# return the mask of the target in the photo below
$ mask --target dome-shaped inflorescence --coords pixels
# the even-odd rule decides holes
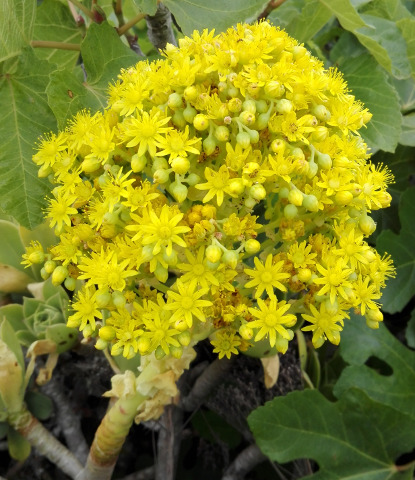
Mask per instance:
[[[338,345],[342,328],[351,308],[365,316],[368,327],[376,328],[382,317],[377,301],[386,278],[395,274],[390,258],[378,254],[365,240],[376,228],[369,212],[389,206],[391,198],[385,187],[394,179],[387,169],[368,163],[367,147],[357,131],[371,119],[370,113],[351,94],[337,69],[324,70],[323,64],[284,32],[265,22],[254,25],[239,25],[220,35],[205,31],[180,40],[179,48],[167,45],[163,60],[142,63],[121,72],[116,82],[110,86],[108,108],[103,112],[79,111],[64,131],[43,138],[33,159],[40,168],[38,175],[51,178],[55,184],[46,214],[60,241],[46,253],[38,243],[31,246],[24,260],[29,264],[47,260],[41,274],[72,289],[81,284],[74,298],[68,326],[80,328],[87,337],[98,333],[97,348],[110,347],[112,355],[181,355],[183,347],[209,336],[219,358],[247,350],[263,339],[284,353],[296,327],[310,332],[316,348],[326,340]]]

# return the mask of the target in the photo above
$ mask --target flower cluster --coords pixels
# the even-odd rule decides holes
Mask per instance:
[[[305,48],[282,31],[264,22],[253,25],[238,25],[219,35],[206,31],[181,39],[179,47],[167,45],[162,61],[144,62],[124,71],[110,88],[108,108],[103,112],[80,111],[62,132],[43,137],[33,158],[41,177],[49,177],[54,186],[46,214],[60,241],[46,253],[39,244],[32,244],[24,258],[27,265],[46,261],[41,274],[76,291],[68,326],[81,328],[86,336],[97,335],[97,348],[110,347],[112,355],[170,355],[180,358],[183,347],[209,336],[220,358],[246,350],[264,338],[281,353],[286,351],[297,327],[312,332],[312,342],[317,348],[326,340],[338,345],[342,328],[351,308],[363,315],[372,329],[383,319],[377,301],[386,278],[395,275],[390,257],[380,255],[366,242],[376,226],[369,212],[389,206],[391,199],[385,188],[394,179],[388,169],[368,163],[367,147],[357,131],[371,119],[370,113],[350,94],[340,73],[334,68],[327,70]]]

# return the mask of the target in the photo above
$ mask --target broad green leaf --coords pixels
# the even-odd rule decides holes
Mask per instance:
[[[386,73],[378,67],[377,63],[370,55],[366,54],[358,57],[347,60],[341,64],[341,69],[350,89],[357,99],[362,101],[372,114],[373,116],[367,127],[360,130],[361,135],[367,143],[374,151],[381,150],[389,152],[394,152],[400,137],[401,129],[401,115],[399,111],[399,101],[398,94],[388,81]]]
[[[319,0],[324,6],[332,11],[332,12],[338,19],[343,28],[353,32],[359,28],[366,25],[356,10],[353,4],[350,0]]]
[[[415,310],[413,310],[405,332],[405,334],[408,346],[414,349],[415,349]]]
[[[0,124],[0,142],[3,146],[0,150],[0,207],[7,213],[15,217],[21,224],[29,229],[33,228],[43,220],[42,208],[46,205],[44,198],[50,189],[50,184],[44,179],[38,179],[37,174],[38,169],[32,161],[35,143],[42,134],[56,128],[56,122],[54,116],[47,103],[45,91],[53,67],[46,61],[37,58],[32,49],[27,49],[19,58],[17,70],[9,74],[5,71],[0,78],[0,110],[2,114],[2,120]]]
[[[360,15],[349,0],[320,0],[338,19],[343,28],[353,33],[358,39],[369,51],[384,68],[398,78],[406,78],[411,74],[411,69],[406,50],[406,42],[401,32],[395,22],[384,18],[366,14]]]
[[[273,23],[277,26],[285,29],[297,18],[301,15],[301,11],[305,4],[305,0],[287,0],[272,11],[267,18]]]
[[[213,29],[218,33],[224,31],[228,28],[237,23],[255,20],[268,4],[267,0],[240,0],[236,1],[228,0],[164,0],[164,3],[174,16],[178,24],[186,36],[192,34],[194,30]]]
[[[363,11],[369,14],[382,17],[391,20],[396,21],[410,16],[410,13],[400,0],[372,0]]]
[[[415,146],[415,112],[407,115],[403,116],[402,126],[402,130],[399,142],[400,144],[408,146]]]
[[[80,44],[82,39],[81,32],[77,26],[73,17],[68,7],[55,0],[44,0],[38,8],[35,22],[33,38],[36,40],[51,41],[55,41],[73,44]],[[35,52],[39,58],[45,59],[55,64],[60,68],[74,66],[79,56],[79,52],[57,49],[36,48]]]
[[[304,0],[301,2],[296,1],[292,2],[284,2],[281,6],[274,10],[268,18],[276,24],[282,26],[287,32],[290,35],[300,42],[305,42],[309,40],[320,31],[323,26],[329,21],[332,16],[332,12],[317,0],[310,0],[306,2]],[[284,23],[280,21],[280,9],[284,7],[288,15],[289,21]]]
[[[411,72],[411,66],[406,52],[407,48],[405,40],[396,23],[393,21],[370,15],[360,15],[367,25],[367,27],[361,27],[358,31],[354,32],[359,40],[370,52],[384,68],[398,78],[406,78],[410,76]]]
[[[0,3],[0,35],[0,63],[7,59],[20,54],[23,47],[29,43],[32,37],[33,27],[36,11],[36,0],[2,0]]]
[[[398,235],[389,230],[383,231],[379,236],[376,243],[378,249],[381,253],[387,252],[392,256],[396,270],[396,278],[392,278],[388,279],[387,284],[382,296],[383,310],[389,313],[395,313],[401,311],[409,301],[415,293],[415,234],[413,226],[415,215],[415,188],[410,188],[403,193],[400,200],[399,215],[401,223],[401,230]]]
[[[404,18],[398,21],[396,26],[401,30],[402,35],[406,42],[406,50],[407,54],[411,67],[412,78],[415,78],[415,18]]]
[[[312,459],[318,463],[319,471],[308,478],[315,480],[349,479],[358,480],[408,480],[412,479],[413,465],[409,465],[407,471],[399,472],[394,461],[402,454],[411,450],[415,444],[415,420],[393,408],[370,399],[362,390],[350,389],[336,403],[332,403],[316,390],[309,390],[292,392],[284,397],[278,397],[251,413],[248,422],[258,445],[264,454],[274,461],[282,463],[302,458]]]
[[[133,2],[140,12],[150,15],[154,15],[156,13],[157,9],[157,0],[132,0]]]
[[[415,109],[415,80],[412,78],[407,78],[409,79],[401,80],[393,79],[393,84],[398,93],[400,98],[401,108],[402,113],[407,113]]]
[[[107,92],[109,84],[116,78],[121,69],[134,65],[141,59],[129,48],[121,40],[113,27],[105,22],[99,25],[93,24],[89,27],[88,32],[81,46],[81,52],[87,79],[84,82],[82,69],[78,66],[75,70],[75,74],[68,70],[57,71],[51,74],[50,81],[46,91],[49,103],[57,119],[60,128],[64,127],[68,119],[84,108],[94,111],[105,108],[107,101]]]
[[[404,346],[393,336],[382,323],[377,331],[368,328],[365,321],[362,317],[352,314],[350,320],[345,321],[345,326],[341,336],[340,353],[344,360],[351,365],[344,369],[334,389],[334,393],[339,399],[348,388],[355,387],[361,389],[373,400],[383,403],[415,418],[415,353]],[[393,374],[385,375],[364,364],[371,358],[381,359],[391,370]]]
[[[383,152],[378,152],[373,158],[374,163],[382,163],[388,166],[395,178],[395,182],[388,187],[388,191],[392,194],[393,198],[399,199],[400,195],[408,188],[412,185],[411,181],[415,168],[415,150],[412,148],[399,145],[394,154]],[[382,209],[382,211],[388,211],[388,209]]]

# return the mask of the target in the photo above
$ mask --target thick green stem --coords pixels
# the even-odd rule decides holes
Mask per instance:
[[[118,399],[106,414],[96,432],[85,467],[76,478],[76,480],[110,480],[114,468],[119,454],[135,418],[138,406],[145,400],[145,397],[137,393],[129,397]]]
[[[65,447],[25,408],[21,412],[10,414],[8,420],[11,426],[16,430],[41,454],[47,458],[71,478],[75,479],[82,469],[82,466],[72,453]]]

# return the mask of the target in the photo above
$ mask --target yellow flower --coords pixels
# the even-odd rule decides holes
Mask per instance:
[[[178,279],[176,283],[179,293],[174,292],[170,289],[168,292],[169,303],[166,304],[165,308],[174,312],[170,320],[173,321],[184,319],[188,327],[191,328],[193,323],[193,316],[194,316],[204,323],[207,320],[202,308],[211,306],[213,302],[206,300],[199,299],[208,293],[209,288],[203,288],[195,291],[196,285],[192,284],[185,285]]]
[[[355,294],[356,298],[356,304],[359,308],[362,315],[363,315],[369,310],[378,310],[379,306],[374,300],[379,299],[381,295],[377,290],[374,284],[369,284],[370,278],[371,277],[367,276],[363,279],[362,275],[359,274],[357,280],[353,284],[353,290]]]
[[[314,283],[318,285],[324,285],[317,293],[321,296],[326,294],[330,296],[330,300],[333,304],[338,294],[339,294],[347,301],[349,297],[344,288],[352,288],[352,284],[348,279],[349,275],[354,272],[349,268],[347,268],[345,261],[341,259],[335,259],[335,263],[328,265],[326,269],[321,265],[317,263],[317,270],[323,276],[314,280]]]
[[[95,318],[102,319],[102,314],[98,307],[96,300],[97,292],[93,287],[84,287],[78,292],[76,301],[72,303],[72,308],[77,312],[69,316],[67,324],[68,327],[78,327],[81,331],[85,328],[87,324],[91,325],[93,331],[95,328]]]
[[[307,244],[305,240],[299,244],[295,243],[290,247],[286,257],[293,263],[295,268],[309,268],[307,267],[316,263],[314,259],[318,255],[311,252],[312,246]]]
[[[250,328],[258,328],[259,330],[255,337],[255,341],[259,341],[266,336],[269,337],[270,345],[272,348],[277,344],[278,349],[277,337],[281,337],[286,340],[291,340],[293,337],[293,332],[284,328],[294,326],[297,320],[295,315],[285,313],[290,309],[290,305],[284,301],[278,302],[277,298],[274,295],[270,300],[268,305],[262,298],[257,300],[259,310],[256,308],[249,308],[249,312],[258,319],[248,323]]]
[[[119,263],[118,262],[117,254],[113,251],[106,252],[102,249],[100,253],[92,253],[91,258],[86,257],[82,257],[82,262],[78,267],[83,273],[78,277],[81,279],[88,279],[87,285],[97,284],[99,289],[107,287],[116,290],[122,291],[126,285],[125,279],[138,273],[134,270],[127,270],[129,262],[129,260],[124,260]]]
[[[255,295],[256,298],[260,297],[265,289],[269,297],[274,297],[274,288],[277,288],[282,291],[287,291],[287,289],[280,281],[288,278],[291,276],[286,273],[282,273],[282,269],[285,261],[280,261],[274,264],[273,263],[273,258],[272,254],[268,254],[265,264],[261,263],[258,257],[254,257],[254,261],[256,269],[245,269],[244,272],[254,278],[244,285],[246,288],[257,287]]]
[[[319,311],[312,303],[309,308],[310,308],[312,315],[306,314],[302,314],[303,318],[313,324],[302,328],[303,331],[312,331],[313,335],[312,339],[313,345],[317,348],[321,346],[327,338],[332,343],[338,345],[340,341],[340,331],[342,331],[343,321],[346,315],[342,310],[335,314],[327,312],[326,307],[326,302],[321,302]]]
[[[163,136],[161,135],[171,130],[171,127],[165,127],[163,126],[169,122],[170,118],[163,116],[159,118],[163,113],[159,110],[154,108],[149,112],[143,112],[141,114],[136,114],[136,117],[129,117],[124,120],[120,127],[120,135],[122,140],[126,142],[126,147],[134,147],[138,145],[137,155],[142,156],[148,151],[153,158],[156,154],[156,149],[158,142],[163,142]]]
[[[196,257],[190,253],[188,249],[185,250],[185,254],[189,263],[180,263],[176,266],[182,271],[187,272],[180,278],[183,283],[188,283],[202,286],[204,288],[209,288],[210,285],[214,285],[219,286],[219,282],[212,271],[208,267],[206,258],[204,257],[205,247],[200,247]]]
[[[171,160],[177,157],[186,157],[190,153],[199,154],[200,150],[194,146],[200,143],[200,138],[195,138],[189,139],[189,128],[186,124],[185,130],[183,132],[176,130],[169,131],[164,138],[157,142],[157,146],[162,149],[155,155],[160,156],[170,155],[169,159]]]
[[[76,198],[74,195],[58,192],[56,199],[50,199],[47,209],[48,213],[46,217],[51,219],[50,224],[49,222],[50,227],[57,226],[58,230],[61,230],[64,224],[70,227],[71,223],[70,215],[78,214],[77,209],[71,206],[74,202]]]
[[[217,198],[217,202],[218,206],[222,205],[224,198],[224,193],[231,195],[230,184],[230,178],[228,168],[226,165],[222,165],[219,170],[216,172],[208,167],[206,167],[204,172],[207,182],[205,183],[196,185],[196,188],[200,190],[208,190],[208,191],[203,199],[204,204],[205,203],[212,199],[215,195]]]
[[[165,249],[167,255],[172,255],[173,243],[185,248],[187,243],[178,235],[190,231],[190,227],[178,225],[184,215],[177,212],[176,208],[164,205],[162,209],[159,218],[152,209],[148,211],[147,225],[142,219],[136,215],[132,215],[133,219],[140,223],[137,225],[128,225],[126,230],[137,231],[137,233],[133,238],[134,241],[140,238],[143,245],[150,245],[152,248],[152,254],[156,255]]]
[[[232,354],[236,355],[239,353],[236,347],[238,347],[242,343],[240,339],[236,336],[234,331],[224,330],[216,332],[215,336],[211,343],[215,348],[213,349],[213,353],[218,353],[218,358],[221,359],[226,356],[229,360]]]

